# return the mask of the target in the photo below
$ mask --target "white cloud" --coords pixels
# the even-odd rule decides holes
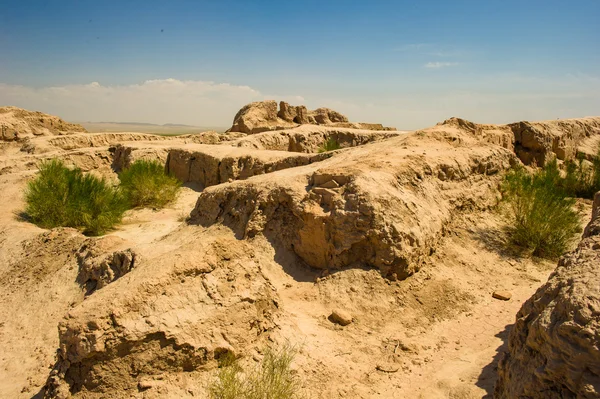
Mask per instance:
[[[72,85],[37,88],[0,83],[0,105],[11,105],[58,115],[68,120],[83,121],[105,121],[162,123],[180,123],[204,126],[228,126],[237,111],[246,103],[267,99],[283,100],[298,103],[304,100],[299,96],[268,96],[255,89],[248,86],[206,81],[184,81],[170,78],[164,79],[148,80],[140,84],[124,85],[104,85],[98,82],[82,85]]]
[[[457,116],[483,123],[503,123],[521,120],[539,120],[597,115],[600,108],[600,77],[574,71],[560,76],[534,76],[511,73],[471,76],[449,80],[435,73],[425,80],[406,80],[394,86],[378,90],[367,87],[349,93],[330,88],[319,90],[299,88],[304,96],[286,96],[271,92],[265,93],[249,86],[199,81],[184,81],[173,79],[152,80],[133,85],[104,85],[100,82],[78,85],[38,88],[0,83],[0,105],[12,105],[57,115],[69,121],[102,121],[164,123],[181,123],[199,126],[228,127],[237,111],[245,104],[266,99],[283,100],[295,105],[303,104],[312,109],[323,106],[332,108],[348,116],[351,121],[364,122],[377,122],[403,129],[424,128],[452,116]]]
[[[438,69],[455,66],[460,65],[456,62],[429,62],[424,65],[424,68],[433,69]]]

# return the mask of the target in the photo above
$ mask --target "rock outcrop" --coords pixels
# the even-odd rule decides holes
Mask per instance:
[[[254,102],[246,105],[235,115],[233,125],[227,132],[239,132],[249,134],[254,134],[263,132],[281,130],[298,126],[304,124],[331,126],[359,129],[380,130],[396,130],[393,128],[388,128],[384,127],[380,124],[374,124],[350,123],[347,117],[336,111],[326,108],[319,108],[313,111],[309,111],[305,106],[294,106],[282,101],[278,109],[277,103],[273,100]]]
[[[260,133],[266,131],[279,130],[295,126],[296,124],[278,117],[278,109],[276,101],[272,101],[253,102],[242,107],[235,116],[233,125],[227,132],[238,132],[250,134]]]
[[[127,167],[137,159],[156,160],[165,164],[166,171],[185,183],[198,183],[202,188],[223,183],[233,180],[243,179],[284,169],[311,164],[330,157],[329,153],[311,154],[305,154],[276,151],[253,151],[249,149],[224,145],[214,146],[198,144],[182,144],[169,146],[162,143],[147,143],[140,145],[131,143],[120,144],[112,148],[114,155],[112,166],[113,170],[119,171]]]
[[[231,145],[250,149],[284,151],[308,153],[315,153],[319,151],[328,140],[333,140],[342,148],[354,147],[398,136],[407,132],[389,131],[378,131],[326,126],[303,125],[295,128],[272,132],[265,132],[257,134],[249,135],[227,143]]]
[[[201,192],[191,221],[203,225],[223,224],[233,229],[239,238],[250,239],[260,233],[291,250],[310,266],[323,269],[337,269],[355,265],[365,265],[377,268],[385,275],[402,279],[414,273],[435,246],[455,212],[473,207],[486,208],[496,203],[495,186],[498,172],[509,167],[514,160],[511,151],[484,143],[470,133],[459,129],[422,131],[420,136],[398,137],[342,153],[319,163],[278,172],[276,177],[259,177],[223,186],[211,187]],[[420,147],[416,153],[413,145]]]
[[[314,120],[314,123],[321,125],[328,125],[334,123],[340,123],[349,122],[347,117],[336,111],[326,108],[322,107],[315,110],[309,113],[309,120]]]
[[[261,334],[274,328],[274,315],[278,312],[276,294],[268,279],[263,276],[253,248],[249,245],[240,245],[233,240],[225,241],[209,234],[191,239],[188,244],[155,257],[146,257],[128,273],[115,282],[87,297],[82,305],[72,309],[59,326],[60,345],[57,354],[58,359],[48,379],[44,393],[45,398],[67,398],[74,397],[97,398],[112,397],[115,390],[136,394],[143,389],[148,380],[158,382],[170,374],[189,373],[216,367],[221,356],[247,351],[261,339]],[[181,236],[163,239],[163,245],[174,247],[181,245]],[[185,390],[166,397],[192,397]]]
[[[287,103],[282,101],[280,104],[280,110],[278,113],[278,117],[288,122],[299,124],[316,123],[313,117],[312,122],[308,111],[305,106],[292,106]]]
[[[100,239],[87,239],[77,253],[77,257],[79,266],[78,283],[86,290],[86,295],[89,295],[95,291],[104,287],[123,276],[134,268],[137,260],[139,262],[139,257],[136,252],[129,248],[125,249],[116,249],[127,243],[123,240],[114,236],[108,236]]]
[[[0,141],[16,141],[24,139],[28,137],[46,135],[62,135],[76,133],[87,132],[83,126],[66,122],[58,117],[40,112],[26,110],[15,107],[0,107]]]
[[[454,117],[438,124],[438,126],[454,126],[471,132],[487,141],[513,150],[524,164],[542,166],[547,162],[557,158],[561,160],[571,160],[580,155],[590,158],[597,154],[597,147],[600,142],[600,117],[594,117],[533,122],[524,121],[503,125],[477,124],[464,119]]]
[[[600,398],[600,192],[595,197],[593,216],[577,249],[561,258],[557,268],[546,283],[522,306],[509,336],[508,349],[498,367],[498,379],[494,396],[499,399],[518,398],[543,399]]]
[[[516,122],[508,125],[514,134],[515,150],[516,154],[524,163],[529,165],[534,163],[540,166],[555,158],[562,160],[575,159],[579,146],[587,139],[600,135],[600,118],[596,117],[537,122]]]

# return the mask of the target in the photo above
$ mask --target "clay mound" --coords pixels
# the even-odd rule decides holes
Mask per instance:
[[[517,319],[509,338],[509,350],[498,365],[498,380],[495,390],[495,397],[500,398],[596,398],[600,397],[600,221],[600,192],[595,197],[593,216],[577,249],[561,258],[557,268],[548,281],[523,306],[517,315]]]
[[[255,102],[243,106],[234,117],[233,126],[226,132],[240,132],[249,134],[253,134],[270,131],[282,130],[295,127],[304,124],[321,125],[348,128],[375,130],[396,130],[393,128],[384,127],[380,124],[358,123],[350,123],[347,117],[336,111],[326,108],[319,108],[313,111],[308,111],[305,106],[292,106],[285,102],[280,102],[279,111],[276,101],[272,100]]]
[[[434,249],[448,222],[460,210],[488,207],[496,203],[497,173],[509,167],[514,160],[510,151],[484,143],[468,132],[448,132],[448,137],[439,137],[439,131],[435,130],[414,136],[400,137],[362,147],[356,147],[322,162],[228,185],[209,188],[200,194],[191,220],[206,226],[217,223],[230,226],[239,238],[251,238],[259,233],[294,251],[307,265],[323,269],[362,265],[379,268],[384,275],[405,278],[417,271],[424,258]]]
[[[62,135],[76,133],[87,132],[83,126],[66,122],[58,117],[40,112],[26,110],[15,107],[0,107],[0,140],[9,141],[15,141],[23,139],[27,137],[47,135]]]

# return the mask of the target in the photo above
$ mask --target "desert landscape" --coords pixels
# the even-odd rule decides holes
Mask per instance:
[[[502,124],[479,124],[455,117],[424,129],[402,131],[376,123],[351,122],[345,115],[328,108],[311,109],[272,100],[249,103],[236,114],[227,133],[211,131],[173,136],[136,132],[88,132],[84,127],[47,114],[13,107],[0,107],[0,201],[0,398],[12,398],[598,398],[600,394],[600,194],[593,195],[600,144],[600,117]],[[126,187],[126,177],[139,165],[159,165],[156,174],[172,178],[174,194],[159,205],[140,199],[120,211],[113,224],[99,224],[98,216],[53,226],[33,206],[35,186],[53,160],[66,169],[100,181],[114,194],[139,189],[135,180]],[[541,198],[566,210],[558,216],[545,209],[536,194],[510,182],[535,182],[554,173],[555,188],[579,187],[560,197]],[[524,206],[527,212],[544,212],[539,231],[518,242],[515,227]],[[565,215],[564,229],[555,229],[552,221]],[[57,194],[50,188],[41,198]]]

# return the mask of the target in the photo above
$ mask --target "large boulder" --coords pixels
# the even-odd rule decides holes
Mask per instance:
[[[276,101],[271,100],[267,101],[255,102],[245,105],[236,115],[232,126],[227,132],[238,132],[252,134],[268,131],[284,129],[295,126],[295,124],[287,121],[278,117],[278,107]]]
[[[600,398],[600,192],[595,197],[593,216],[577,249],[561,258],[557,268],[546,283],[524,304],[518,313],[516,322],[509,336],[509,349],[498,365],[498,379],[495,391],[495,398],[542,398],[546,399],[573,398]]]

